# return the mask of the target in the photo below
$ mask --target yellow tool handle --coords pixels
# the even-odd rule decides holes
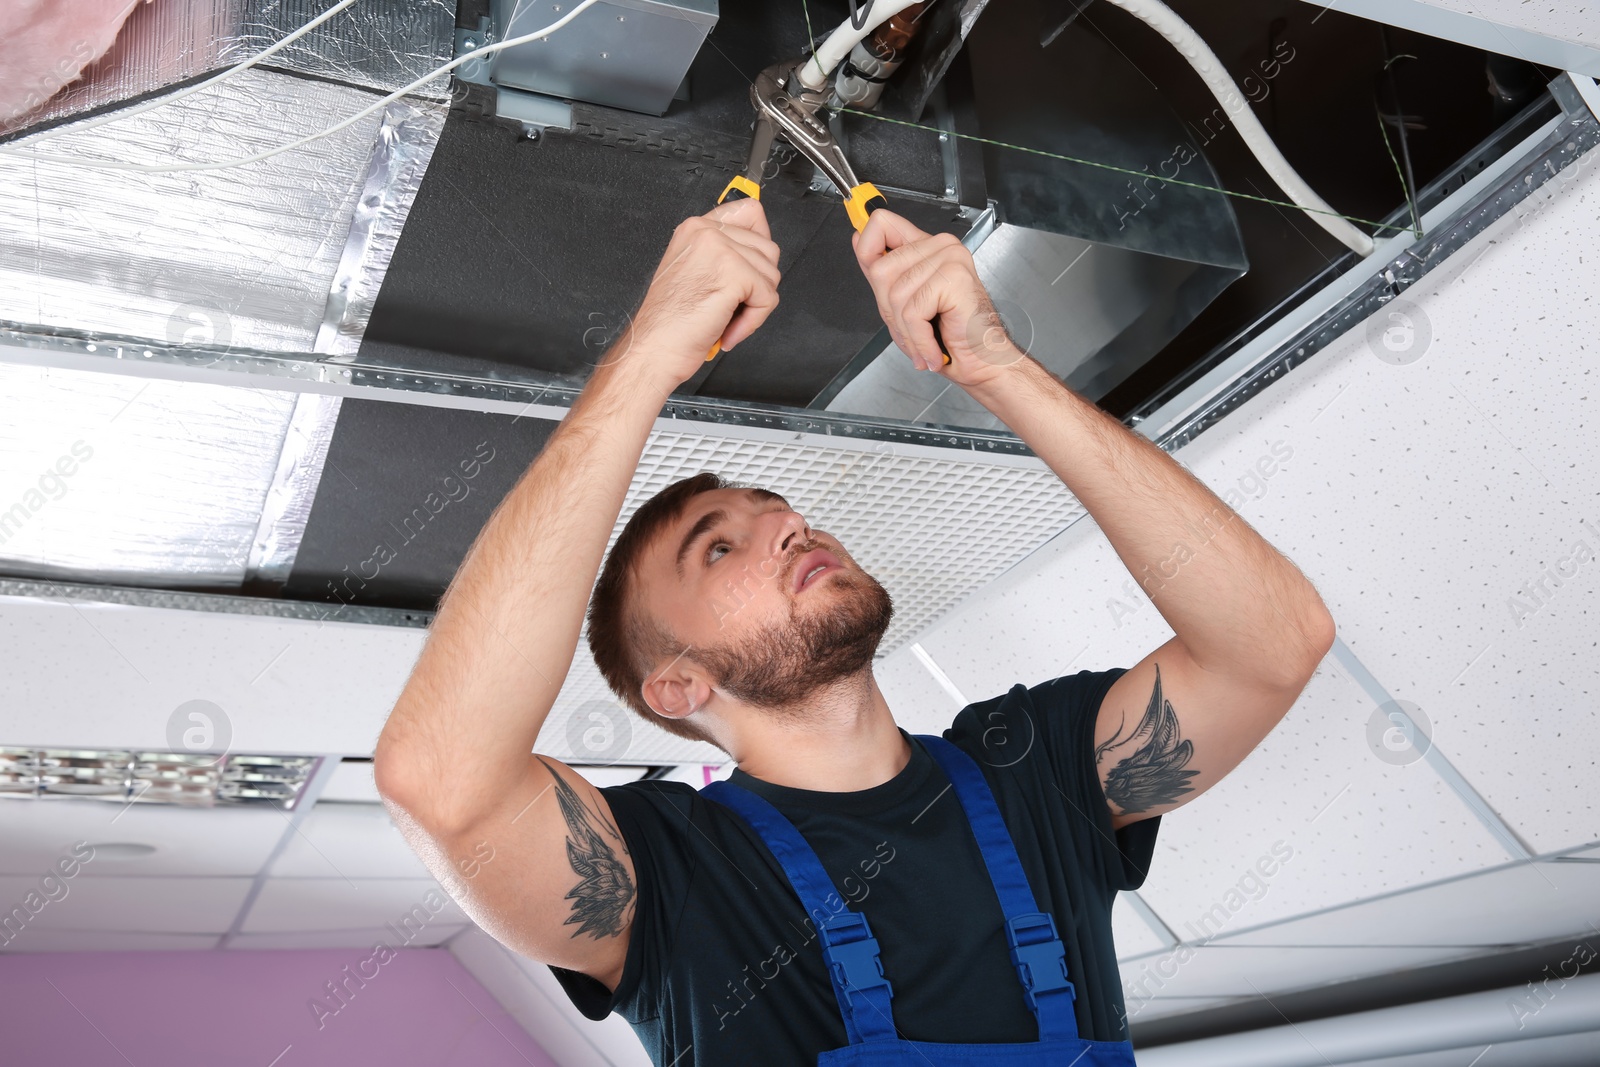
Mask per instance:
[[[864,229],[872,212],[879,208],[887,207],[887,200],[871,182],[863,182],[851,189],[845,201],[845,205],[849,218],[857,233]],[[930,323],[937,344],[944,358],[944,365],[948,366],[953,361],[944,344],[937,317]]]
[[[760,200],[760,186],[755,182],[741,173],[732,178],[717,200],[717,205],[729,200],[751,199]],[[720,338],[712,347],[706,357],[706,361],[713,359],[720,351]]]

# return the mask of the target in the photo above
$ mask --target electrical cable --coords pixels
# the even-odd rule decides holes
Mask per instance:
[[[225,169],[261,161],[339,132],[377,111],[436,77],[478,57],[546,37],[564,26],[598,0],[582,0],[564,16],[539,30],[477,49],[445,63],[405,86],[386,95],[367,108],[328,128],[254,155],[225,161],[185,164],[151,165],[76,159],[72,157],[37,153],[32,144],[0,147],[0,157],[9,155],[26,156],[31,160],[60,163],[84,168],[149,173],[163,173]],[[70,127],[60,132],[76,132]]]

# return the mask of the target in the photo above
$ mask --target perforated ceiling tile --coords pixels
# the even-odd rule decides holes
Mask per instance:
[[[1600,30],[1595,9],[1591,3],[1530,3],[1525,0],[1419,0],[1430,6],[1480,18],[1496,23],[1576,43],[1583,43],[1592,46],[1600,45]]]
[[[1164,816],[1155,857],[1140,894],[1182,939],[1199,940],[1501,863],[1506,853],[1425,762],[1395,763],[1374,733],[1373,706],[1357,688],[1326,662],[1289,714],[1231,774],[1188,805]]]
[[[1112,912],[1112,926],[1116,954],[1119,960],[1159,951],[1168,947],[1168,942],[1158,936],[1130,904],[1126,893],[1120,893],[1115,897]]]
[[[835,535],[860,565],[889,591],[896,615],[879,649],[885,657],[915,638],[930,622],[1027,555],[1083,511],[1056,475],[1036,459],[890,443],[771,433],[758,436],[656,430],[650,438],[609,543],[638,506],[666,485],[707,469],[741,484],[757,485],[780,493],[816,528]],[[583,643],[539,741],[539,750],[580,761],[722,762],[726,757],[710,745],[680,740],[644,724],[618,706]]]
[[[1350,647],[1394,699],[1415,705],[1449,759],[1537,852],[1600,840],[1594,781],[1600,744],[1600,658],[1595,655],[1594,594],[1600,590],[1600,462],[1593,449],[1600,280],[1600,221],[1600,150],[1594,150],[1349,336],[1294,371],[1182,453],[1201,473],[1237,469],[1247,443],[1283,440],[1295,454],[1253,523],[1272,543],[1294,546],[1293,557],[1318,586]]]
[[[1077,523],[1044,548],[940,620],[918,641],[970,702],[1002,694],[1018,681],[1029,686],[1083,670],[1102,671],[1117,667],[1128,668],[1172,638],[1172,631],[1150,601],[1137,590],[1132,578],[1094,521]]]
[[[898,724],[909,732],[942,735],[965,704],[941,688],[913,653],[911,645],[906,645],[874,664],[874,675]]]

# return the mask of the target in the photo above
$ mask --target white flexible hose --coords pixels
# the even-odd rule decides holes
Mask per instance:
[[[811,59],[802,65],[798,79],[807,90],[820,91],[826,86],[832,72],[845,58],[854,46],[868,36],[890,18],[920,0],[888,0],[888,2],[874,2],[862,27],[858,30],[848,19],[839,26],[816,51]]]
[[[1373,239],[1343,219],[1304,182],[1280,153],[1218,58],[1194,30],[1160,0],[1106,0],[1152,27],[1182,53],[1232,119],[1242,138],[1263,167],[1288,198],[1305,210],[1310,219],[1344,244],[1362,256],[1370,255],[1374,247]]]

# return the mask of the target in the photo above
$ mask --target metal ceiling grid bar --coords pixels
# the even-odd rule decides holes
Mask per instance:
[[[1600,49],[1495,21],[1481,15],[1463,13],[1427,0],[1305,0],[1313,6],[1386,24],[1559,69],[1577,71],[1600,78]]]
[[[208,346],[166,344],[149,340],[65,330],[45,331],[22,324],[0,322],[0,360],[28,365],[365,399],[560,420],[579,395],[584,383],[523,370],[493,376],[402,368],[359,362],[335,363],[301,354]],[[1022,441],[1010,432],[943,426],[758,403],[677,395],[665,402],[659,423],[706,423],[725,433],[745,428],[891,442],[998,455],[1031,456]]]
[[[1414,738],[1420,735],[1426,743],[1422,758],[1469,809],[1513,859],[1530,862],[1535,855],[1532,850],[1469,783],[1388,691],[1367,668],[1340,636],[1336,638],[1332,651],[1333,656],[1378,708],[1386,709],[1391,721],[1407,730],[1409,737]]]
[[[1593,860],[1583,857],[1573,857],[1572,853],[1595,849],[1600,840],[1550,853],[1533,856],[1528,860],[1512,860],[1497,866],[1470,871],[1424,883],[1387,890],[1357,900],[1328,905],[1294,915],[1240,928],[1214,939],[1213,943],[1232,941],[1237,937],[1295,923],[1347,909],[1364,906],[1412,893],[1422,892],[1453,883],[1486,876],[1511,868],[1533,864],[1587,862],[1600,861],[1600,856]],[[1170,951],[1170,949],[1157,949],[1118,959],[1121,964],[1148,959]],[[1365,946],[1340,942],[1348,947],[1394,947],[1387,945]],[[1245,947],[1275,947],[1249,945]]]
[[[1379,242],[1374,253],[1290,311],[1265,331],[1136,424],[1136,429],[1172,452],[1184,445],[1404,291],[1600,141],[1600,121],[1586,111],[1580,114],[1562,111],[1423,215],[1424,236],[1420,241],[1405,232]]]
[[[238,911],[226,932],[219,937],[215,949],[227,949],[239,935],[250,912],[268,880],[272,866],[288,847],[338,769],[341,759],[337,756],[321,757],[298,797],[293,810],[283,814],[287,824],[283,833],[256,873]]]

